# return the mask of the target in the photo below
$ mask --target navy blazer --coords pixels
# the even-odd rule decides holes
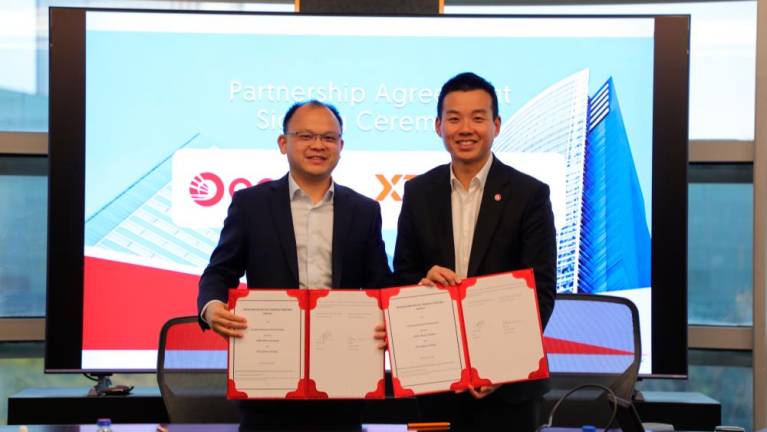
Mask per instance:
[[[297,253],[290,204],[288,175],[278,180],[243,189],[234,194],[218,243],[211,256],[210,262],[200,278],[198,301],[198,315],[207,302],[215,299],[227,302],[228,289],[238,286],[240,277],[245,273],[248,288],[295,288],[299,286]],[[381,211],[377,202],[341,185],[336,184],[333,199],[332,288],[379,288],[391,285],[391,275],[381,233]]]
[[[495,156],[486,181],[474,233],[468,268],[468,277],[498,273],[527,268],[534,269],[540,315],[544,328],[553,310],[556,287],[556,233],[549,195],[549,187],[536,179],[502,163]],[[417,284],[434,264],[455,270],[455,254],[452,223],[450,165],[441,165],[408,181],[405,185],[402,209],[400,213],[394,259],[394,271],[399,283],[404,285]],[[524,382],[505,386],[498,391],[509,401],[523,401],[543,394],[549,386],[546,382]]]

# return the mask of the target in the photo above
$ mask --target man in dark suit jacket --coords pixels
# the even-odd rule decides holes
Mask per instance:
[[[342,147],[342,119],[333,106],[316,101],[296,104],[286,113],[278,143],[281,152],[288,157],[290,172],[281,179],[241,190],[234,194],[217,246],[199,282],[198,306],[201,326],[210,328],[225,337],[242,337],[247,326],[245,319],[230,312],[227,308],[228,289],[238,286],[240,277],[245,274],[249,288],[377,288],[390,285],[390,273],[381,233],[381,211],[377,202],[333,182],[331,175],[339,160]],[[244,429],[274,426],[303,426],[301,419],[314,425],[330,422],[345,424],[359,424],[360,405],[351,403],[334,410],[314,404],[289,401],[290,405],[270,403],[243,403]],[[300,418],[291,414],[301,411]]]
[[[402,284],[426,283],[457,284],[462,278],[529,268],[534,269],[541,320],[545,326],[553,310],[556,280],[556,234],[547,185],[502,163],[491,152],[492,142],[499,132],[501,123],[495,89],[489,82],[472,73],[464,73],[453,78],[444,85],[438,99],[438,115],[434,126],[451,156],[451,164],[437,167],[406,182],[394,259],[395,274]],[[528,431],[537,428],[541,397],[548,389],[548,381],[533,381],[499,386],[486,386],[457,395],[449,394],[420,397],[419,402],[424,420],[449,419],[458,430],[493,430],[494,425],[502,425],[509,430]]]
[[[289,179],[287,174],[281,179],[238,191],[233,198],[218,246],[213,253],[209,264],[201,278],[198,305],[200,312],[207,303],[214,300],[225,302],[228,296],[228,289],[237,286],[244,270],[249,288],[299,288],[299,270],[296,249],[296,240],[292,222],[289,189]],[[332,265],[330,271],[332,288],[379,288],[389,285],[389,269],[381,233],[381,215],[378,203],[346,187],[335,183],[333,197],[333,228],[332,241]]]

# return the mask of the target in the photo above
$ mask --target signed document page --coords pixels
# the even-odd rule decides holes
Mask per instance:
[[[400,288],[397,294],[390,297],[385,313],[388,340],[391,357],[392,376],[401,388],[408,389],[417,395],[451,390],[450,385],[461,380],[461,374],[464,367],[464,359],[457,305],[452,299],[449,291],[434,287],[415,286]]]
[[[320,294],[310,311],[309,344],[309,377],[315,381],[317,391],[327,393],[329,398],[364,398],[383,384],[384,374],[384,350],[377,348],[377,342],[373,337],[375,326],[383,322],[383,314],[378,304],[377,292],[373,292],[374,298],[361,290],[312,290],[311,294]]]
[[[516,278],[510,273],[477,278],[475,283],[467,287],[465,296],[462,301],[463,315],[471,367],[477,370],[480,378],[488,379],[494,383],[513,382],[532,378],[531,373],[538,372],[541,367],[546,368],[534,281],[530,287],[524,278]]]
[[[246,318],[248,325],[245,334],[242,338],[230,338],[229,349],[229,376],[238,392],[244,393],[243,397],[252,398],[283,398],[290,392],[296,390],[303,375],[304,361],[304,311],[300,308],[298,300],[283,290],[251,290],[237,299],[233,312]]]

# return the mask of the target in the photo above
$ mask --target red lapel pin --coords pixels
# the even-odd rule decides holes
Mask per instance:
[[[498,193],[494,195],[494,199],[496,202],[500,202],[502,198],[501,194]]]

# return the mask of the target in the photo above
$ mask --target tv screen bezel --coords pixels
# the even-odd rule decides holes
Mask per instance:
[[[105,372],[82,368],[83,276],[85,161],[85,16],[87,11],[137,12],[134,10],[53,7],[50,13],[49,193],[45,371],[58,373]],[[685,378],[687,373],[687,192],[689,69],[689,16],[683,15],[549,15],[545,18],[612,18],[651,17],[655,20],[654,57],[652,181],[652,234],[651,259],[652,301],[652,372],[642,377]],[[542,17],[538,15],[454,15],[449,18],[507,18]],[[128,325],[139,317],[140,311],[126,310],[120,318]],[[131,373],[154,373],[153,369],[117,369],[110,372]],[[172,11],[181,13],[231,14],[235,12],[204,11]],[[279,12],[236,12],[253,15],[293,15]],[[140,10],[146,12],[168,13],[168,10]]]

